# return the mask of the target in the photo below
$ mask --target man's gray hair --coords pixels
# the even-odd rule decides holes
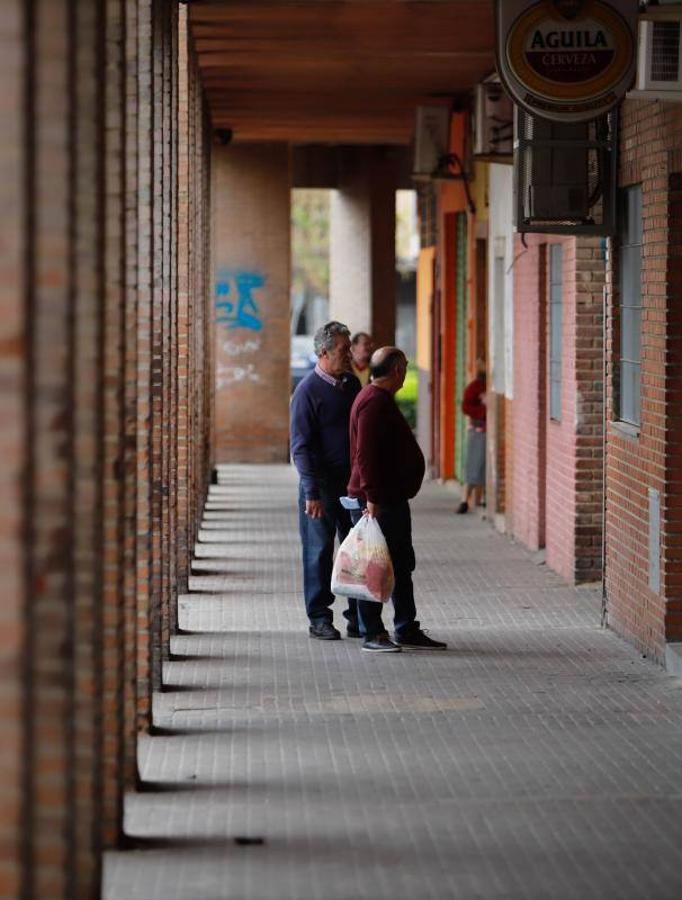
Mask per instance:
[[[318,329],[314,336],[314,352],[319,359],[323,351],[330,351],[335,345],[337,336],[340,335],[350,337],[350,331],[348,327],[337,321],[330,321]]]

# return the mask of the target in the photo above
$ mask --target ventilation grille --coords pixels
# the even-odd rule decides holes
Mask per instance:
[[[652,81],[665,82],[677,82],[679,77],[680,37],[680,22],[672,21],[658,21],[652,23],[652,45],[650,77]]]
[[[668,16],[659,20],[644,20],[639,23],[639,40],[636,90],[629,95],[637,98],[638,93],[645,92],[654,93],[659,99],[682,100],[682,81],[680,45],[682,38],[682,17],[678,15],[666,14]]]

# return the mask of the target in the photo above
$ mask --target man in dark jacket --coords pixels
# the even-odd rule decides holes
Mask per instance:
[[[420,628],[416,615],[412,578],[415,565],[409,501],[420,489],[425,471],[424,457],[407,422],[397,406],[394,396],[403,385],[407,368],[407,361],[403,352],[396,347],[385,347],[375,351],[370,364],[372,382],[360,392],[353,405],[350,422],[351,474],[347,494],[358,499],[365,508],[365,514],[376,518],[387,541],[395,576],[395,587],[392,597],[394,608],[394,643],[390,640],[382,622],[382,604],[358,599],[358,614],[361,630],[364,636],[363,651],[394,652],[403,648],[433,650],[446,648],[446,644],[429,638]],[[353,518],[356,522],[362,513],[354,511]]]
[[[350,470],[349,421],[351,406],[360,389],[360,381],[351,373],[350,332],[344,324],[331,321],[318,330],[314,338],[314,348],[319,361],[314,370],[299,383],[292,398],[290,424],[291,455],[300,477],[299,496],[299,526],[302,544],[305,606],[310,622],[309,635],[320,640],[337,640],[341,634],[333,625],[332,605],[334,597],[330,590],[335,533],[343,541],[351,526],[349,513],[340,505],[339,498],[345,494]],[[346,613],[348,637],[360,637],[356,601],[351,598]]]

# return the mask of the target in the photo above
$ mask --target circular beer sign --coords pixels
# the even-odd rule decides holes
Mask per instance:
[[[599,0],[544,0],[527,8],[510,26],[506,46],[507,71],[517,83],[517,101],[539,115],[576,120],[595,117],[613,106],[628,87],[634,60],[634,41],[631,29],[617,11]]]

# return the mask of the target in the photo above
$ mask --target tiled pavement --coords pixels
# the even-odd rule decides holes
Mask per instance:
[[[207,509],[189,594],[179,599],[182,634],[173,640],[174,659],[165,668],[166,690],[155,699],[157,734],[144,741],[139,758],[146,791],[126,798],[126,830],[138,847],[105,856],[104,900],[427,900],[514,898],[596,900],[679,900],[682,896],[682,680],[667,675],[599,624],[599,596],[593,589],[572,589],[474,516],[454,517],[454,495],[428,484],[414,504],[417,600],[423,625],[451,643],[448,653],[363,654],[357,641],[322,643],[308,639],[302,601],[293,473],[286,467],[224,467]]]

